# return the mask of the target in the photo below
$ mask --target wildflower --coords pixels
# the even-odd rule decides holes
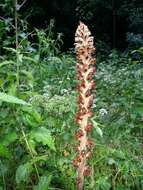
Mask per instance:
[[[87,165],[87,161],[86,160],[91,157],[91,150],[94,142],[87,137],[87,133],[88,133],[92,130],[93,126],[91,122],[89,122],[90,116],[91,118],[93,114],[92,109],[93,103],[93,99],[94,97],[92,93],[95,88],[95,83],[93,79],[96,70],[95,67],[95,58],[93,58],[93,54],[95,53],[95,49],[93,44],[93,38],[87,26],[80,22],[80,23],[76,31],[75,38],[75,45],[77,60],[77,79],[79,83],[78,82],[77,89],[79,94],[77,102],[78,106],[78,111],[76,115],[76,121],[79,126],[79,130],[76,133],[76,138],[79,142],[78,149],[77,147],[78,156],[74,159],[73,164],[77,169],[77,189],[79,190],[83,190],[84,182],[84,176],[89,176],[90,174],[90,169]]]
[[[102,116],[109,114],[108,113],[106,109],[102,108],[99,110],[99,114]]]

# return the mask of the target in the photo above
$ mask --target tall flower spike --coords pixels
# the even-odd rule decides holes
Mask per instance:
[[[87,165],[87,160],[90,156],[88,155],[91,155],[91,150],[93,145],[92,140],[89,139],[87,135],[91,131],[92,127],[92,125],[91,121],[89,121],[91,116],[93,115],[92,111],[93,97],[94,97],[92,93],[95,86],[95,84],[93,80],[93,77],[95,73],[95,58],[93,58],[95,51],[93,39],[89,30],[87,26],[81,22],[80,22],[75,34],[75,45],[77,61],[77,71],[78,87],[77,89],[79,94],[77,104],[78,102],[78,111],[76,115],[76,121],[79,126],[79,130],[76,134],[76,138],[79,142],[78,148],[77,151],[78,151],[77,155],[78,155],[74,160],[75,165],[77,169],[77,189],[79,190],[83,190],[84,186],[84,176],[88,176],[90,174],[90,170],[88,166]]]

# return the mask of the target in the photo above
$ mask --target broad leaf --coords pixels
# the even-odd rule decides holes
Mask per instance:
[[[24,101],[23,100],[11,95],[5,94],[7,93],[1,93],[0,91],[0,101],[4,101],[5,102],[17,104],[24,105],[28,105],[28,103]]]
[[[19,184],[23,182],[27,182],[30,174],[32,172],[32,168],[33,169],[31,164],[30,163],[26,163],[26,164],[21,165],[17,168],[16,173],[16,183]]]
[[[52,178],[52,175],[48,175],[50,176],[41,176],[39,181],[38,185],[34,187],[34,190],[48,190],[48,188]]]
[[[17,135],[16,132],[12,131],[14,132],[10,132],[3,137],[1,143],[6,146],[8,146],[9,145],[17,139]]]
[[[1,144],[0,145],[0,157],[10,158],[11,154],[8,148],[5,146]]]
[[[96,121],[92,120],[94,128],[96,129],[97,134],[101,137],[103,137],[103,133],[102,130],[97,126],[99,125]]]
[[[50,131],[47,129],[43,127],[38,128],[37,130],[33,130],[31,133],[31,139],[33,139],[37,142],[40,142],[44,145],[48,145],[49,148],[53,150],[55,150],[55,146],[53,137],[51,135]]]
[[[6,65],[13,64],[16,62],[9,60],[11,61],[5,61],[1,63],[0,64],[0,68]]]

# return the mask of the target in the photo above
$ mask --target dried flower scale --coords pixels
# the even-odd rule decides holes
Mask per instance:
[[[80,22],[75,35],[75,45],[77,60],[77,76],[78,84],[77,89],[79,94],[77,102],[78,106],[78,111],[76,115],[76,121],[79,126],[79,128],[75,135],[77,140],[79,141],[79,144],[76,149],[77,151],[77,155],[73,162],[73,164],[77,169],[77,189],[79,190],[83,190],[84,186],[84,176],[89,176],[90,174],[90,169],[87,163],[87,161],[91,156],[91,154],[93,146],[93,141],[88,137],[93,127],[93,126],[90,120],[93,114],[92,112],[93,98],[94,98],[93,91],[95,88],[95,83],[93,79],[93,77],[95,74],[95,64],[96,60],[92,57],[95,53],[93,38],[87,26],[81,22]]]

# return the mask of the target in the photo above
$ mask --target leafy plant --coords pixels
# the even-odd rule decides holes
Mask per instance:
[[[62,43],[61,36],[52,32],[53,22],[52,20],[48,30],[40,30],[31,28],[21,17],[20,11],[18,17],[18,38],[19,46],[15,49],[15,34],[13,26],[14,22],[11,18],[13,14],[13,8],[12,1],[8,1],[0,4],[2,11],[5,11],[5,17],[0,19],[0,47],[1,51],[0,62],[0,137],[1,141],[0,146],[0,189],[5,190],[29,190],[33,189],[38,190],[50,189],[48,190],[62,189],[75,190],[76,186],[75,182],[76,174],[72,164],[75,154],[74,146],[77,143],[73,137],[77,127],[74,121],[74,117],[76,108],[76,98],[77,94],[75,90],[77,82],[75,78],[75,56],[73,52],[61,53],[60,47]],[[92,159],[88,162],[91,166],[91,176],[85,180],[85,189],[113,190],[143,190],[143,184],[142,140],[143,130],[142,124],[143,112],[143,101],[142,88],[143,80],[142,57],[142,48],[130,50],[131,53],[124,54],[114,50],[110,52],[104,45],[105,39],[104,41],[98,44],[102,51],[106,53],[102,57],[100,52],[97,55],[97,73],[95,77],[96,83],[96,98],[93,102],[93,133],[92,138],[95,139],[95,146],[92,155]],[[124,16],[128,12],[128,7],[126,7],[124,2],[120,10]],[[95,2],[110,9],[105,2],[97,1]]]

